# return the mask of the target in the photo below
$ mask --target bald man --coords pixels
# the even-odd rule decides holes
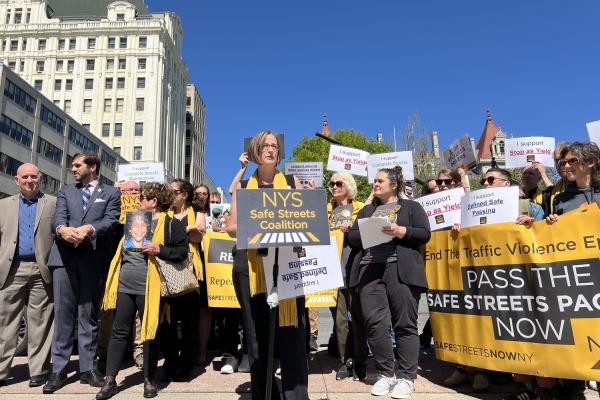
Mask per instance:
[[[0,355],[0,386],[6,384],[17,345],[17,334],[23,310],[26,306],[28,342],[28,361],[30,376],[29,387],[40,386],[46,382],[50,372],[50,353],[53,329],[53,300],[51,282],[52,275],[47,266],[48,257],[53,243],[51,223],[56,204],[56,198],[40,192],[42,175],[35,165],[27,163],[20,166],[14,181],[21,191],[16,195],[0,200],[0,269]]]

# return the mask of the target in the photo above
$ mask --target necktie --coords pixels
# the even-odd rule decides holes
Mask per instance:
[[[91,195],[90,188],[90,184],[86,185],[82,191],[82,195],[83,207],[84,212],[86,211]]]

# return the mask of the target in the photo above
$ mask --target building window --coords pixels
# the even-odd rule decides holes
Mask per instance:
[[[90,131],[90,124],[82,124],[82,126],[86,131]],[[67,165],[70,165],[70,163],[67,163]]]
[[[35,80],[34,83],[34,88],[39,91],[42,91],[43,87],[43,80]]]
[[[138,69],[144,70],[145,68],[146,70],[146,58],[141,58],[139,59],[138,60]]]
[[[31,9],[29,8],[27,9],[26,18],[26,24],[29,24],[31,19]]]
[[[140,37],[139,40],[139,48],[147,48],[147,37]]]
[[[10,70],[15,71],[16,67],[16,61],[9,61],[8,65],[9,69],[12,69]]]
[[[105,83],[105,89],[112,89],[113,87],[113,78],[106,78]]]
[[[191,147],[190,145],[186,145],[185,148],[185,156],[188,157],[191,155]]]
[[[145,88],[145,79],[144,77],[141,77],[137,78],[137,88],[141,89],[144,88]]]
[[[10,8],[7,12],[5,22],[6,25],[10,24],[11,16],[11,11]]]
[[[114,147],[113,149],[116,154],[120,155],[121,153],[121,147]]]
[[[54,101],[53,99],[53,104],[58,107],[60,108],[60,99],[55,99]]]
[[[104,99],[104,112],[110,112],[112,107],[112,99]]]
[[[118,61],[118,67],[121,71],[121,69],[126,69],[126,59],[122,58],[119,58]]]
[[[102,136],[105,137],[109,137],[110,135],[110,123],[103,123],[102,126]]]
[[[89,49],[95,49],[96,47],[96,38],[88,38],[87,47]]]
[[[133,158],[135,160],[141,160],[142,158],[142,147],[140,146],[136,146],[134,147]]]
[[[57,193],[60,189],[60,180],[54,178],[46,174],[42,173],[42,176],[41,189],[44,193],[48,193],[52,194]]]
[[[109,37],[108,40],[108,48],[110,49],[114,49],[115,47],[115,38],[113,37]]]
[[[10,51],[18,51],[18,40],[11,40],[10,43]]]
[[[93,71],[95,68],[95,60],[93,59],[87,59],[86,62],[86,70],[91,71]]]
[[[127,48],[127,38],[125,37],[121,37],[119,40],[119,48],[123,49]]]
[[[143,136],[143,123],[139,122],[135,123],[135,131],[134,135],[137,136]]]
[[[38,44],[38,50],[46,50],[46,39],[39,39]]]
[[[33,133],[21,125],[6,116],[2,114],[0,117],[0,131],[6,135],[19,143],[27,147],[31,147],[31,145],[33,138]]]
[[[71,100],[65,100],[64,102],[64,106],[63,108],[66,113],[69,113],[71,110]]]
[[[125,87],[125,79],[124,77],[120,77],[118,78],[117,79],[117,89],[124,89]]]
[[[49,126],[62,135],[64,132],[64,128],[66,123],[64,119],[61,118],[43,105],[42,106],[40,116],[40,120],[44,122]]]
[[[62,80],[58,79],[56,79],[54,83],[54,90],[56,91],[60,91],[62,87]]]
[[[90,99],[84,99],[83,107],[83,111],[84,113],[88,113],[92,111],[92,100]]]
[[[4,95],[12,100],[21,107],[27,111],[32,114],[35,112],[37,101],[31,96],[18,86],[8,79],[5,80]]]
[[[107,59],[106,67],[108,71],[110,71],[114,70],[114,64],[115,66],[114,59]]]
[[[24,51],[28,48],[27,47],[28,39],[26,38],[22,40],[21,46],[21,50]]]
[[[105,151],[103,150],[101,154],[101,163],[113,170],[115,170],[116,164],[116,159]],[[112,186],[113,183],[109,184]]]
[[[65,39],[59,39],[58,44],[58,50],[64,50],[65,48]]]
[[[69,140],[74,144],[80,147],[82,150],[97,153],[99,150],[99,145],[82,134],[74,128],[70,126],[69,133]]]
[[[69,42],[69,50],[74,50],[76,46],[76,39],[70,39]]]
[[[39,154],[57,163],[60,163],[62,159],[62,150],[40,137],[38,141],[37,151]]]
[[[23,163],[3,153],[0,153],[0,171],[12,177],[17,175],[17,170]]]
[[[69,72],[73,72],[74,70],[74,60],[68,60],[67,63],[67,71]]]
[[[36,72],[40,73],[44,72],[45,66],[45,62],[43,61],[37,61],[36,64]]]
[[[94,80],[90,78],[86,78],[88,79],[85,79],[85,89],[88,90],[92,90],[93,88],[93,82]]]
[[[125,21],[125,14],[121,13],[118,13],[116,17],[116,20],[121,22],[124,21]]]
[[[64,67],[64,61],[62,60],[57,60],[56,63],[56,70],[58,71],[62,71]]]
[[[122,136],[122,123],[115,123],[114,137],[115,136]]]
[[[123,112],[124,104],[124,99],[122,98],[117,98],[116,101],[116,112]]]
[[[21,8],[17,8],[16,10],[15,8],[14,23],[17,24],[21,24],[22,20],[22,10]]]
[[[143,98],[136,98],[136,111],[144,111],[145,99]]]
[[[188,127],[186,130],[186,138],[190,138],[191,136],[191,131]]]
[[[73,82],[73,80],[71,79],[67,79],[65,83],[65,90],[69,91],[72,90]]]
[[[25,68],[25,61],[21,60],[19,64],[20,64],[19,69],[20,72],[23,72]]]
[[[186,105],[189,106],[191,105],[191,97],[187,97],[186,101]]]

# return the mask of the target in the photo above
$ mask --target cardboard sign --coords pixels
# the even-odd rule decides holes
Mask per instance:
[[[326,211],[326,195],[324,190],[270,189],[238,189],[236,193],[237,205],[237,249],[250,249],[287,246],[309,246],[329,244],[329,234],[328,219]]]
[[[300,180],[301,185],[306,185],[310,182],[313,181],[318,188],[323,187],[323,162],[285,162],[285,175],[293,175]]]
[[[164,166],[162,162],[156,163],[143,163],[121,164],[118,165],[117,179],[126,181],[131,180],[139,182],[155,182],[164,183],[165,179]]]
[[[367,159],[369,153],[365,151],[337,145],[331,145],[328,159],[327,170],[337,172],[346,172],[360,176],[368,176],[367,167],[368,162]]]
[[[289,247],[279,248],[279,257],[278,261],[279,271],[277,283],[278,295],[280,300],[299,297],[312,293],[320,292],[330,289],[336,289],[343,286],[343,277],[340,263],[341,249],[335,236],[331,236],[329,245],[302,247],[298,253],[295,248]],[[270,249],[268,255],[263,259],[267,288],[267,292],[271,292],[273,284],[273,269],[275,250]]]
[[[467,193],[461,198],[461,226],[464,227],[505,222],[515,222],[519,214],[519,188],[515,186],[509,187],[489,188]]]
[[[553,153],[555,149],[555,139],[552,137],[524,137],[522,138],[514,138],[506,139],[505,146],[506,168],[518,168],[530,166],[534,161],[538,161],[542,163],[546,166],[554,166]]]
[[[119,219],[120,223],[125,223],[125,217],[128,212],[137,211],[139,204],[139,194],[121,194],[121,214]]]
[[[284,158],[285,160],[285,146],[284,135],[282,134],[275,134],[279,139],[281,143],[282,147],[279,151],[280,151],[282,161]],[[248,152],[249,145],[252,138],[253,137],[247,137],[245,138],[244,139],[244,152]]]
[[[427,296],[435,345],[436,358],[450,362],[485,369],[528,375],[596,381],[600,380],[600,309],[598,289],[600,282],[600,247],[597,242],[600,211],[595,204],[590,207],[563,214],[555,224],[549,225],[544,221],[534,222],[531,228],[511,223],[465,228],[455,238],[447,231],[434,232],[424,251],[428,289]]]
[[[589,137],[591,142],[595,143],[600,146],[600,120],[596,121],[595,121],[587,123],[586,125]]]
[[[461,224],[461,199],[465,193],[463,188],[458,188],[439,192],[424,196],[415,200],[423,207],[428,216],[430,226],[432,231],[450,227],[456,223]]]
[[[233,261],[232,250],[236,240],[225,233],[208,232],[203,236],[203,241],[205,268],[205,276],[207,287],[208,303],[209,307],[230,308],[240,308],[235,291],[232,278]]]
[[[456,140],[442,153],[445,164],[449,169],[455,169],[459,167],[463,167],[467,170],[473,168],[476,164],[476,158],[470,138],[466,133]]]
[[[374,154],[370,154],[367,158],[368,178],[369,182],[373,182],[376,174],[379,169],[389,168],[392,169],[397,166],[402,167],[402,173],[405,181],[410,181],[414,180],[414,174],[413,155],[411,151],[404,151],[402,152],[398,152]]]

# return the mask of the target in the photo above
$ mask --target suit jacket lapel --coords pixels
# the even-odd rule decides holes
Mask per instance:
[[[83,220],[87,214],[87,213],[90,209],[98,195],[101,191],[102,187],[102,183],[98,182],[88,202],[88,205],[86,209],[83,214],[82,219]],[[83,200],[81,200],[82,206],[83,208]]]
[[[43,213],[44,206],[46,205],[46,196],[42,195],[39,199],[38,197],[38,202],[36,211],[36,215],[34,229],[34,235],[37,230],[41,217]]]
[[[19,207],[20,197],[17,193],[17,195],[13,196],[11,204],[9,209],[5,211],[8,213],[8,217],[7,226],[15,229],[13,230],[18,234]]]

